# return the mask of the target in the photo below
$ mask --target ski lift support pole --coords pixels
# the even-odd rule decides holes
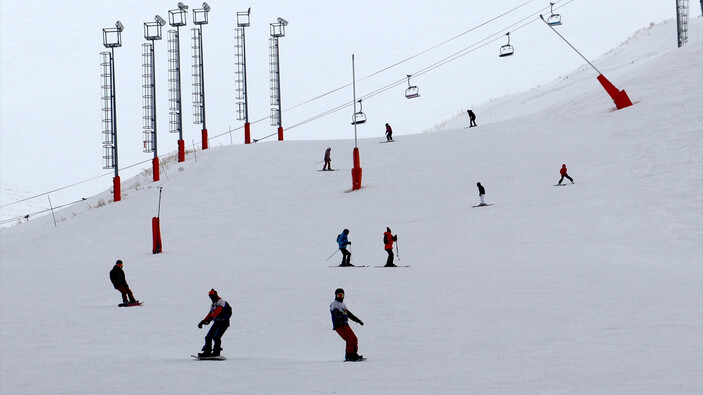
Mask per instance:
[[[362,169],[360,166],[360,160],[358,147],[357,132],[357,127],[356,122],[354,122],[355,146],[353,152],[353,168],[351,169],[352,179],[352,190],[357,190],[361,188],[362,173]],[[353,119],[356,120],[356,104],[355,75],[355,65],[354,54],[352,54],[352,62],[353,84]]]
[[[624,90],[618,90],[610,81],[605,78],[601,72],[566,39],[552,26],[544,19],[543,15],[540,14],[540,19],[556,34],[565,42],[580,56],[599,74],[597,78],[600,83],[613,100],[618,110],[632,105],[632,103]]]

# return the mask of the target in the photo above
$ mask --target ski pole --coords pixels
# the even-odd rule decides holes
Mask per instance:
[[[160,213],[161,197],[163,187],[159,187],[159,196],[158,205],[157,218],[161,217],[160,216]]]
[[[325,160],[320,160],[322,161],[319,161],[313,164],[313,166],[318,165],[318,164],[323,162]]]
[[[398,257],[398,261],[400,261],[399,249],[397,239],[396,242],[396,256]]]
[[[338,249],[336,250],[334,250],[336,251],[325,260],[326,261],[327,261],[333,257],[331,256],[333,256],[340,250]]]

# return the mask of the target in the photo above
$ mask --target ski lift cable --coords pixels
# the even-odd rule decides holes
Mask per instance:
[[[550,7],[545,7],[539,11],[528,16],[485,38],[447,57],[410,75],[415,77],[426,73],[466,55],[504,38],[506,34],[502,33],[507,30],[516,31],[526,26],[539,20],[536,16]],[[313,121],[341,110],[351,105],[350,101],[349,103],[338,106],[300,122],[287,128],[289,130],[302,125]],[[404,83],[408,80],[404,78],[393,82],[361,96],[363,100],[377,95]],[[568,4],[575,0],[569,0],[561,6]],[[265,137],[266,138],[276,135],[276,132],[270,135]]]

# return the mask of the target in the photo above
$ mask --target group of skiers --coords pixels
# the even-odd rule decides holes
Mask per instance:
[[[347,246],[352,244],[351,243],[348,238],[349,233],[349,229],[344,229],[337,237],[337,242],[339,250],[342,254],[342,260],[339,266],[344,267],[354,266],[351,262],[351,252],[347,250]],[[397,241],[397,235],[393,235],[391,230],[388,226],[383,235],[384,250],[387,252],[388,256],[384,267],[398,267],[394,263],[394,259],[395,255],[393,251],[393,243]]]

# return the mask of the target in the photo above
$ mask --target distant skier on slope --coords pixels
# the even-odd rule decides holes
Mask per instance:
[[[565,177],[566,178],[570,180],[573,185],[574,183],[574,182],[572,178],[567,174],[567,168],[565,164],[562,164],[562,166],[560,170],[560,173],[561,177],[557,185],[561,185],[561,184]]]
[[[218,296],[217,290],[211,289],[208,294],[212,302],[210,311],[204,319],[198,324],[198,328],[202,328],[203,325],[207,325],[212,321],[214,321],[213,325],[208,332],[205,338],[205,344],[202,349],[202,353],[198,353],[198,357],[211,357],[220,356],[221,349],[221,338],[228,328],[230,324],[230,318],[232,314],[232,308],[228,303]],[[214,349],[213,347],[214,340]]]
[[[332,170],[331,167],[331,147],[327,147],[327,148],[324,155],[324,165],[322,170]]]
[[[348,320],[350,319],[358,323],[363,326],[363,322],[348,310],[346,306],[343,302],[345,294],[344,289],[338,288],[335,292],[335,299],[330,305],[330,309],[333,325],[333,329],[346,341],[345,356],[345,361],[362,361],[364,357],[358,354],[358,340],[355,334],[349,325]]]
[[[394,141],[392,137],[393,132],[391,127],[387,122],[385,125],[386,129],[385,134],[387,138],[387,142]]]
[[[114,288],[120,292],[123,300],[123,305],[132,304],[138,303],[138,300],[135,299],[132,292],[127,284],[124,272],[122,268],[124,263],[120,260],[117,260],[109,275]]]
[[[487,205],[485,201],[485,189],[481,184],[480,182],[477,182],[478,191],[480,199],[480,203],[479,206],[485,206]]]
[[[384,267],[397,267],[394,263],[393,242],[397,240],[397,235],[393,235],[390,228],[388,226],[383,236],[384,248],[388,255],[387,261]]]
[[[338,266],[354,266],[350,262],[351,252],[347,251],[346,246],[352,244],[348,240],[349,229],[344,229],[342,233],[338,235],[337,240],[340,252],[342,253],[342,263]]]
[[[475,122],[476,116],[472,110],[470,108],[467,112],[469,116],[470,120],[470,126],[468,127],[473,127],[478,125]]]

